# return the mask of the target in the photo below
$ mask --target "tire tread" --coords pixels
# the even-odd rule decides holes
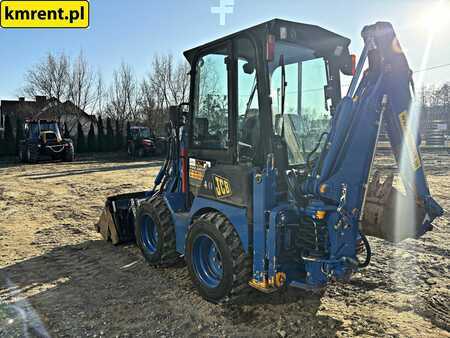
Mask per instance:
[[[160,267],[168,267],[176,264],[180,256],[176,250],[176,246],[175,227],[172,220],[170,210],[169,210],[163,197],[159,195],[157,195],[142,203],[147,204],[150,211],[155,216],[154,222],[159,224],[159,229],[161,233],[157,234],[162,241],[161,248],[159,255],[154,259],[150,259],[146,256],[144,247],[143,249],[139,243],[138,244],[148,263],[153,266]],[[136,239],[139,236],[136,230]],[[139,222],[139,216],[135,219]],[[140,229],[137,225],[135,229]],[[141,204],[141,208],[145,207]]]
[[[216,227],[223,236],[231,252],[233,269],[233,284],[228,294],[219,302],[222,303],[228,303],[238,296],[242,296],[252,289],[250,287],[248,283],[251,277],[252,271],[251,257],[244,252],[239,236],[233,226],[224,215],[218,212],[209,212],[200,216],[199,219],[210,223]]]

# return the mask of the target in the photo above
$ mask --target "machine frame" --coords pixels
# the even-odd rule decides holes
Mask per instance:
[[[155,180],[155,188],[151,191],[111,199],[98,226],[100,232],[108,234],[112,224],[120,228],[116,217],[118,205],[125,225],[134,223],[136,241],[147,261],[153,265],[170,265],[184,256],[193,282],[201,295],[210,301],[221,301],[239,293],[250,286],[264,292],[273,292],[285,286],[317,290],[334,280],[347,281],[354,272],[370,264],[371,250],[366,234],[396,242],[409,238],[418,238],[433,228],[432,221],[443,214],[443,210],[431,196],[426,180],[419,149],[420,140],[409,123],[416,116],[410,115],[412,73],[390,23],[380,22],[364,28],[362,34],[365,45],[357,66],[348,50],[350,40],[319,27],[276,19],[184,52],[191,65],[191,94],[189,104],[170,108],[169,149],[166,160]],[[305,47],[325,60],[327,81],[323,93],[331,118],[331,128],[322,134],[303,165],[289,165],[288,147],[284,131],[284,103],[285,95],[281,95],[281,133],[274,131],[269,64],[275,59],[277,41],[287,41]],[[219,108],[228,113],[228,130],[211,135],[199,131],[209,126],[195,117],[198,92],[196,66],[201,57],[219,49],[226,51],[227,109]],[[259,109],[258,123],[253,126],[261,131],[251,157],[243,158],[238,140],[237,66],[238,62],[237,43],[240,38],[249,39],[255,50],[255,63],[246,68],[256,71]],[[403,162],[401,176],[407,195],[399,193],[392,185],[392,178],[388,177],[381,183],[379,174],[369,181],[381,123],[386,125],[391,145],[398,163]],[[413,218],[403,217],[407,228],[400,227],[395,210],[410,206]],[[341,99],[340,73],[353,76],[347,95]],[[280,54],[282,93],[285,89],[284,54]],[[214,138],[215,148],[198,146],[210,142]],[[320,153],[312,161],[309,156],[319,149]],[[365,252],[365,259],[361,260],[360,251]],[[362,71],[367,61],[369,69]]]

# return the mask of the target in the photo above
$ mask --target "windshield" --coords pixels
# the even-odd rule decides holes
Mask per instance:
[[[141,129],[140,129],[139,133],[141,138],[151,138],[152,136],[152,135],[149,129],[145,128]]]
[[[131,128],[130,133],[132,137],[147,138],[152,138],[153,136],[149,128]]]
[[[277,42],[274,59],[269,65],[271,73],[271,87],[273,126],[275,134],[284,136],[288,149],[289,165],[300,165],[305,164],[309,157],[313,159],[319,155],[320,148],[311,157],[310,155],[316,147],[323,133],[329,130],[330,116],[327,110],[324,88],[327,84],[326,64],[324,58],[317,58],[312,50],[286,42]]]
[[[57,138],[61,138],[60,134],[59,129],[56,123],[40,122],[38,123],[32,123],[29,125],[30,131],[30,136],[33,138],[39,138],[41,132],[47,131],[51,131],[55,133]]]

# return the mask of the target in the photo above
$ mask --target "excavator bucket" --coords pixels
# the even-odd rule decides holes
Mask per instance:
[[[136,212],[136,208],[140,201],[144,200],[151,196],[151,193],[147,192],[139,192],[134,193],[111,196],[107,198],[104,209],[97,224],[95,226],[98,231],[106,241],[110,241],[115,245],[122,243],[131,242],[135,240],[134,227]]]
[[[379,172],[376,172],[368,187],[366,202],[364,209],[364,215],[362,223],[362,230],[365,235],[372,236],[396,243],[408,238],[419,238],[425,231],[431,230],[432,224],[424,223],[426,214],[424,206],[416,200],[415,196],[409,196],[397,190],[393,185],[394,176],[391,174],[381,184],[381,177]]]

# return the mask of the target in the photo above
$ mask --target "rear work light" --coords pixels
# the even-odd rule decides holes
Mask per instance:
[[[356,56],[355,54],[351,54],[352,70],[352,75],[354,76],[356,73]]]

